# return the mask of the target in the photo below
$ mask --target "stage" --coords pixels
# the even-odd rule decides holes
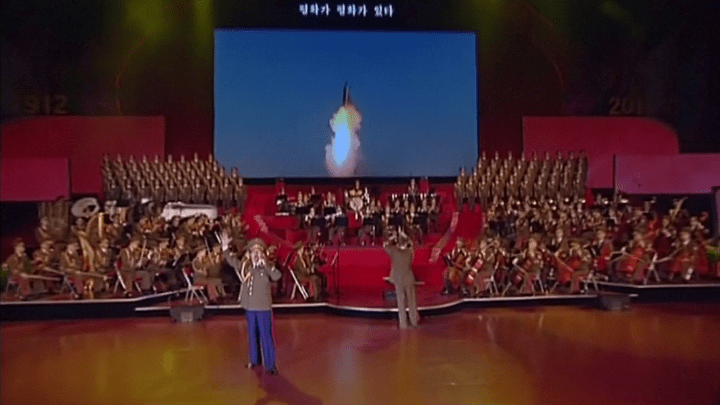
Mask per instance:
[[[421,315],[427,316],[456,313],[466,309],[497,308],[510,306],[527,308],[553,306],[600,307],[602,294],[619,294],[628,296],[633,302],[720,302],[720,282],[696,284],[669,284],[638,286],[625,284],[599,283],[600,291],[589,290],[587,294],[573,295],[563,293],[475,298],[462,298],[457,295],[442,295],[436,287],[423,284],[417,286],[417,299]],[[185,290],[174,291],[132,298],[110,298],[79,301],[61,297],[30,301],[0,301],[0,321],[13,321],[114,318],[147,317],[168,317],[171,307],[186,304],[184,300]],[[292,300],[287,295],[274,300],[273,307],[277,313],[288,314],[321,313],[332,315],[374,318],[395,318],[397,311],[395,300],[385,294],[393,289],[387,282],[378,286],[358,286],[341,288],[339,292],[332,291],[326,300],[318,302],[306,302],[298,295]],[[219,315],[242,315],[243,311],[234,296],[230,296],[220,305],[205,305],[205,311],[208,316]]]
[[[396,320],[343,318],[314,314],[296,315],[276,314],[275,321],[279,376],[243,368],[247,360],[246,326],[243,317],[220,316],[199,323],[175,324],[163,318],[109,320],[4,323],[0,329],[2,336],[1,358],[3,367],[0,401],[4,404],[361,404],[544,404],[571,405],[716,404],[720,394],[720,345],[720,305],[714,304],[664,304],[638,305],[625,312],[609,312],[579,307],[546,307],[469,310],[449,316],[424,317],[418,329],[397,330]]]

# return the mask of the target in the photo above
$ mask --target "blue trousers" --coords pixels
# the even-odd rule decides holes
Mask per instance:
[[[252,311],[246,310],[248,330],[250,362],[254,364],[261,364],[261,359],[260,354],[262,348],[262,362],[267,371],[275,368],[275,350],[272,332],[272,314],[270,310],[266,311]]]

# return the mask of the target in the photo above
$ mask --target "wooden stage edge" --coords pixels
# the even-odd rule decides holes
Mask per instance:
[[[418,306],[421,314],[427,316],[448,314],[466,309],[504,307],[526,307],[560,305],[589,306],[600,306],[600,297],[604,294],[626,294],[635,302],[677,302],[720,301],[720,283],[687,284],[633,285],[616,283],[600,282],[601,292],[579,295],[548,295],[477,298],[458,298],[439,303]],[[169,316],[170,306],[179,302],[170,300],[178,294],[185,295],[183,290],[133,298],[101,299],[92,300],[20,301],[0,302],[0,321],[21,321],[65,319],[83,319]],[[272,305],[275,311],[281,313],[307,313],[318,312],[332,315],[377,318],[387,318],[396,316],[397,310],[393,301],[387,301],[387,306],[365,306],[357,302],[347,302],[331,297],[326,302],[300,303],[277,303]],[[224,305],[205,305],[205,312],[210,315],[231,315],[244,313],[239,304],[226,304]]]

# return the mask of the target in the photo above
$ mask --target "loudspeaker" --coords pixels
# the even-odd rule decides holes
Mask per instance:
[[[197,305],[183,305],[175,306],[170,308],[170,314],[173,321],[178,322],[186,323],[187,322],[193,322],[201,320],[204,314],[205,307],[201,304]]]
[[[605,293],[598,296],[598,306],[602,309],[613,311],[626,310],[630,308],[630,296],[626,294],[612,293]]]

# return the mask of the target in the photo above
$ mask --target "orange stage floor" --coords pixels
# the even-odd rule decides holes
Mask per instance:
[[[630,311],[614,312],[572,307],[506,308],[464,311],[448,315],[424,318],[418,329],[399,331],[392,320],[347,318],[320,314],[277,315],[275,324],[280,375],[272,376],[242,367],[247,362],[246,329],[243,316],[221,316],[190,324],[173,324],[166,318],[4,323],[1,328],[1,404],[477,404],[633,404],[718,404],[720,390],[720,303],[634,305]]]

